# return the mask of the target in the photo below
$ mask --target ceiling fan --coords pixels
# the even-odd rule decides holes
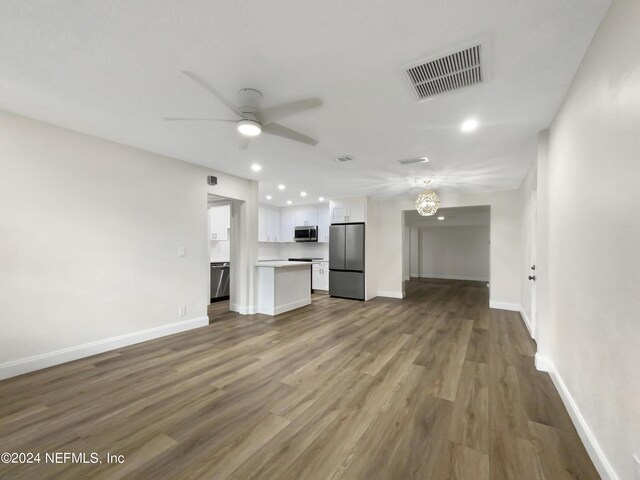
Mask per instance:
[[[260,108],[262,94],[257,90],[249,88],[242,89],[238,92],[239,106],[234,105],[205,80],[195,73],[188,71],[182,71],[186,76],[215,97],[240,118],[234,119],[225,119],[186,117],[163,117],[167,121],[202,121],[232,123],[236,123],[238,131],[243,135],[240,145],[241,150],[247,148],[251,138],[264,133],[315,146],[319,141],[275,122],[298,113],[321,106],[323,102],[317,97],[299,100],[268,108]]]

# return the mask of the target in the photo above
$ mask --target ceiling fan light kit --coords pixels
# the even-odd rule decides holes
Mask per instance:
[[[237,124],[237,128],[240,133],[244,135],[252,137],[261,134],[262,128],[259,122],[246,118],[245,119],[239,120]]]

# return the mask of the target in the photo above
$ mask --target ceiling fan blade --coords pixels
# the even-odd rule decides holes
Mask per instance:
[[[239,116],[243,117],[242,113],[239,110],[234,104],[227,99],[212,86],[206,81],[194,72],[187,71],[183,71],[184,76],[185,75],[204,89],[213,95],[222,103]]]
[[[233,123],[237,123],[237,120],[221,119],[208,118],[190,117],[163,117],[163,120],[168,121],[199,121],[218,122]]]
[[[263,124],[268,124],[310,109],[316,108],[322,105],[323,103],[321,99],[315,97],[313,98],[303,99],[264,109],[259,112],[262,120]]]
[[[262,127],[262,132],[272,135],[277,136],[291,140],[314,146],[318,144],[318,141],[314,139],[296,131],[288,128],[276,123],[270,123]]]
[[[248,147],[250,142],[250,138],[245,136],[242,136],[240,140],[239,147],[242,150],[246,150]]]

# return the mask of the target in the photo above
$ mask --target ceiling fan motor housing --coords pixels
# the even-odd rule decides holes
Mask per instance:
[[[238,103],[240,111],[244,113],[252,113],[256,112],[259,108],[261,104],[262,98],[262,94],[258,90],[247,88],[243,88],[238,93]]]

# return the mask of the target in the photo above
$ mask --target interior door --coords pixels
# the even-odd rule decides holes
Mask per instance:
[[[330,270],[345,270],[345,225],[332,225],[330,228],[329,257],[329,266]]]
[[[530,241],[529,264],[531,269],[530,271],[530,275],[535,277],[537,274],[535,269],[536,261],[536,252],[537,248],[536,244],[537,232],[537,190],[533,189],[531,193],[530,202]],[[533,338],[535,339],[537,335],[537,292],[536,281],[530,281],[531,286],[530,290],[531,298],[531,332]]]
[[[345,226],[346,237],[345,240],[345,269],[355,271],[364,271],[364,224],[351,224]]]

